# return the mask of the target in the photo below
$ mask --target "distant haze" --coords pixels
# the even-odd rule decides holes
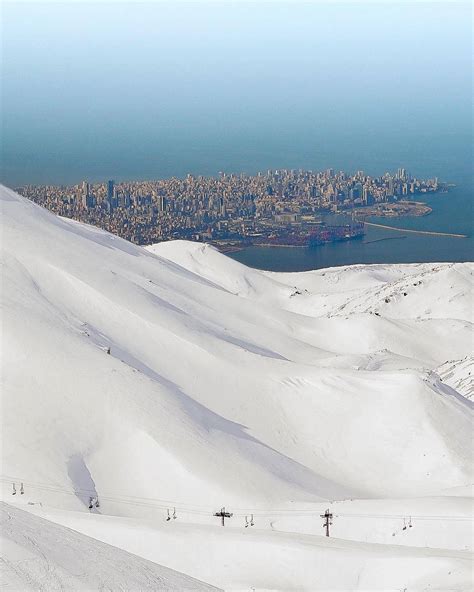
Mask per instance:
[[[195,174],[216,174],[220,170],[251,173],[265,168],[364,168],[375,174],[402,164],[416,173],[449,175],[469,166],[471,130],[471,12],[469,4],[451,3],[348,4],[330,3],[126,3],[6,3],[3,8],[2,95],[2,182],[14,186],[27,183],[76,183],[85,178],[90,180],[151,178]]]

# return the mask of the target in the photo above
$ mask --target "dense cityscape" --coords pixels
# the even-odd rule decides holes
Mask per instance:
[[[210,242],[223,249],[251,245],[273,245],[304,246],[363,236],[363,219],[365,215],[393,216],[400,215],[424,215],[431,210],[422,203],[414,201],[414,196],[447,190],[447,186],[436,178],[424,180],[413,177],[402,167],[395,174],[386,173],[379,177],[372,177],[361,171],[351,175],[331,169],[320,172],[300,170],[277,170],[253,175],[220,173],[218,177],[208,177],[187,175],[185,179],[174,178],[150,181],[90,183],[86,181],[74,186],[41,186],[29,185],[17,188],[18,192],[59,215],[94,225],[138,244],[150,244],[166,240],[181,239]],[[330,213],[352,214],[352,223],[329,226],[323,222],[321,216]]]

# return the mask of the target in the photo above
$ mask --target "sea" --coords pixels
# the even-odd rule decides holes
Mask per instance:
[[[362,170],[373,176],[402,167],[417,178],[431,178],[437,176],[439,180],[453,185],[448,192],[415,197],[432,207],[432,213],[423,217],[369,218],[370,222],[410,229],[468,235],[464,238],[412,234],[374,227],[366,227],[366,236],[362,239],[327,244],[311,248],[250,247],[227,255],[251,267],[265,270],[292,272],[355,264],[469,261],[474,259],[472,149],[470,132],[451,134],[445,131],[438,134],[415,129],[400,134],[393,130],[386,134],[381,130],[374,134],[360,132],[356,139],[325,131],[310,134],[301,129],[297,135],[289,137],[287,142],[277,141],[275,136],[258,134],[253,136],[210,134],[197,147],[191,138],[155,142],[153,133],[141,139],[147,147],[147,157],[122,145],[110,161],[111,151],[99,142],[84,149],[79,145],[62,158],[50,159],[51,148],[31,153],[29,158],[12,158],[10,163],[4,163],[4,183],[13,187],[26,180],[35,184],[74,184],[85,178],[90,181],[155,179],[174,176],[183,177],[187,174],[219,175],[219,171],[250,174],[278,168],[317,170],[329,168],[351,172]],[[331,223],[345,223],[344,215],[330,218]]]
[[[448,192],[426,195],[418,194],[414,199],[428,204],[433,209],[429,215],[418,217],[369,217],[366,221],[394,227],[415,230],[465,235],[465,238],[416,234],[369,226],[363,239],[331,243],[311,248],[271,247],[250,247],[228,254],[234,259],[249,266],[263,270],[293,272],[356,264],[435,262],[461,262],[474,260],[474,243],[473,220],[474,190],[472,168],[472,147],[470,135],[456,136],[432,137],[431,141],[420,132],[422,137],[397,137],[375,151],[373,143],[371,149],[359,151],[359,166],[355,165],[355,155],[349,155],[346,148],[339,151],[346,153],[346,159],[352,166],[342,166],[342,170],[363,170],[369,174],[376,175],[396,170],[395,161],[399,162],[415,176],[423,178],[436,177],[453,185]],[[325,217],[328,223],[342,224],[350,220],[343,215]],[[337,162],[343,161],[340,153],[333,147]],[[325,155],[325,163],[329,155]]]
[[[227,254],[232,258],[249,266],[264,270],[288,272],[303,271],[339,266],[357,264],[435,262],[458,262],[474,260],[474,243],[472,229],[472,186],[469,178],[460,179],[457,185],[447,193],[437,193],[428,197],[418,195],[417,199],[426,203],[432,208],[432,213],[421,217],[368,217],[367,221],[393,227],[436,232],[466,235],[466,238],[459,238],[408,233],[370,226],[366,226],[366,235],[361,239],[330,243],[310,248],[300,247],[251,247]],[[326,217],[327,223],[342,224],[350,220],[343,215]]]
[[[452,2],[437,3],[436,10],[426,2],[372,2],[368,11],[357,3],[315,2],[168,2],[118,2],[115,10],[110,3],[38,3],[6,2],[2,34],[2,124],[0,148],[0,182],[13,188],[27,184],[68,185],[90,182],[145,180],[193,175],[217,176],[219,172],[253,174],[270,169],[343,170],[350,173],[360,170],[373,177],[402,167],[418,178],[434,177],[456,186],[448,193],[426,198],[434,213],[423,218],[383,218],[380,222],[408,228],[467,234],[467,239],[397,233],[370,227],[364,240],[325,245],[313,249],[249,248],[230,256],[251,266],[271,270],[298,271],[345,264],[429,261],[465,261],[473,258],[472,219],[472,55],[470,3]]]

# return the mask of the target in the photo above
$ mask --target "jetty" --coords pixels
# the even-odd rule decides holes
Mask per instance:
[[[468,236],[464,234],[446,233],[447,232],[430,231],[418,230],[402,228],[386,225],[364,221],[364,225],[370,226],[387,229],[389,230],[408,233],[425,235],[440,236],[456,238],[467,238]]]

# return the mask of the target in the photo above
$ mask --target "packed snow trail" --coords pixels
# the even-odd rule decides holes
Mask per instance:
[[[296,533],[270,531],[259,528],[244,528],[222,527],[218,524],[192,524],[180,519],[168,523],[164,520],[149,519],[139,520],[33,507],[31,511],[37,512],[51,520],[155,562],[189,574],[231,592],[238,591],[324,592],[331,591],[344,592],[354,590],[378,592],[407,590],[420,591],[433,589],[450,592],[470,589],[472,553],[381,544],[371,544],[334,538]]]
[[[7,504],[0,502],[0,529],[2,577],[2,590],[11,590],[16,592],[37,591],[53,592],[57,590],[82,591],[100,590],[104,592],[159,591],[210,591],[218,589],[190,577],[84,535]]]

